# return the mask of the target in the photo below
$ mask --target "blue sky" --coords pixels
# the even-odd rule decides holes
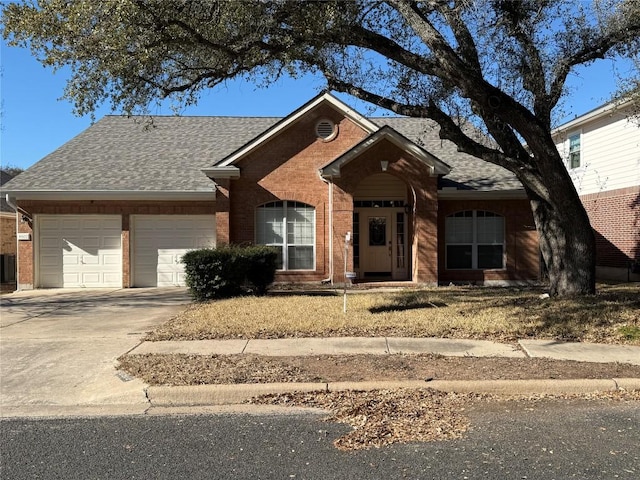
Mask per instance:
[[[0,54],[1,78],[0,158],[2,166],[17,166],[26,169],[91,125],[91,117],[77,117],[72,114],[72,105],[65,101],[58,100],[62,95],[67,76],[65,70],[53,73],[51,69],[46,69],[32,57],[28,50],[9,47],[2,41]],[[267,89],[258,88],[247,82],[231,82],[212,91],[204,93],[199,105],[185,110],[182,115],[267,116],[285,116],[317,94],[323,87],[322,80],[311,77],[298,80],[285,79]],[[612,63],[608,61],[600,61],[572,76],[570,80],[571,91],[565,110],[565,118],[570,118],[588,111],[606,102],[616,87],[611,71]],[[368,115],[382,111],[373,112],[370,107],[347,96],[337,95],[344,101],[362,113]],[[111,112],[105,107],[95,113],[96,120]],[[173,113],[168,110],[152,112],[158,115]]]

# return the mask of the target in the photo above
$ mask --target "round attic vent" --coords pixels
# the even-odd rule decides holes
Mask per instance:
[[[325,119],[319,121],[316,125],[316,133],[317,137],[325,141],[333,140],[337,134],[337,125],[332,122],[332,121]]]

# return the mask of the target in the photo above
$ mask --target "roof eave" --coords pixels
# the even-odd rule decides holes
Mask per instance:
[[[610,102],[602,106],[598,107],[567,122],[552,130],[551,134],[554,136],[561,132],[576,129],[587,123],[595,120],[607,115],[611,115],[617,111],[623,110],[634,102],[631,100],[623,100],[621,101],[616,101]]]
[[[528,198],[524,189],[507,189],[485,190],[465,190],[451,189],[447,188],[438,190],[438,199],[449,200],[495,200],[518,199],[526,199]]]
[[[212,179],[235,179],[240,177],[240,169],[234,166],[220,166],[214,167],[205,168],[201,170],[206,176]]]
[[[215,189],[204,191],[150,191],[128,190],[106,190],[102,191],[96,190],[23,190],[7,191],[8,196],[15,201],[27,200],[50,201],[87,200],[149,200],[160,201],[164,200],[171,201],[195,201],[200,200],[215,201]]]

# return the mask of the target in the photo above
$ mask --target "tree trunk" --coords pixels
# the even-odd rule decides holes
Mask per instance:
[[[541,252],[549,277],[549,295],[556,296],[587,295],[595,293],[595,236],[583,205],[577,197],[575,202],[569,202],[560,209],[541,199],[530,195],[530,202],[532,207],[533,215],[539,235]]]

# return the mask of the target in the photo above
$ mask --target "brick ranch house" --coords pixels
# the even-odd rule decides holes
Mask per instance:
[[[539,246],[530,208],[522,186],[510,172],[456,151],[455,145],[439,139],[437,127],[428,120],[408,118],[365,118],[330,94],[324,92],[284,118],[196,117],[105,117],[13,180],[6,189],[22,215],[18,228],[22,239],[18,243],[18,288],[79,287],[147,287],[185,284],[181,256],[188,249],[226,244],[265,244],[277,246],[281,252],[276,282],[343,282],[345,269],[356,274],[358,281],[404,281],[419,284],[446,284],[453,282],[496,284],[535,281],[539,276]],[[345,260],[345,236],[351,237]]]

